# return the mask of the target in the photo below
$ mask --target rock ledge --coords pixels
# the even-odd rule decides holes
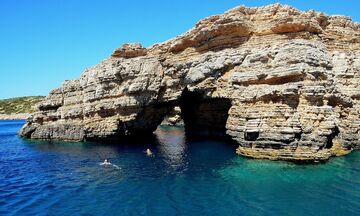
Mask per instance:
[[[67,81],[59,88],[52,91],[31,116],[20,132],[21,136],[36,139],[54,139],[76,141],[101,140],[112,140],[152,133],[165,117],[172,113],[175,107],[180,107],[183,121],[188,135],[223,136],[229,137],[239,144],[237,153],[248,157],[297,161],[322,161],[334,156],[340,156],[359,148],[360,130],[360,25],[352,21],[350,17],[336,16],[328,16],[321,12],[309,11],[304,12],[286,5],[276,4],[258,8],[237,7],[220,15],[212,16],[198,22],[194,28],[179,36],[163,43],[144,48],[139,44],[126,44],[117,50],[107,59],[84,72],[79,79]]]

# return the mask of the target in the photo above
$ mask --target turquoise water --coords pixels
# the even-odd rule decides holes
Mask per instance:
[[[221,142],[205,140],[186,142],[182,128],[164,127],[157,131],[157,139],[144,143],[123,143],[119,145],[109,145],[97,143],[61,143],[42,141],[32,141],[19,138],[16,134],[24,121],[0,121],[0,215],[359,215],[360,209],[360,151],[332,160],[325,164],[315,165],[296,165],[284,162],[276,162],[246,159],[235,154],[235,146]],[[98,164],[107,158],[119,167],[105,167]],[[154,151],[154,157],[147,157],[143,151],[149,147]]]

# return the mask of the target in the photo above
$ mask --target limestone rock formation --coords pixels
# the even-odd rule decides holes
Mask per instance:
[[[173,110],[168,113],[167,116],[165,116],[163,121],[162,121],[161,125],[170,126],[184,126],[184,123],[181,116],[181,108],[178,106],[177,106],[173,108]]]
[[[309,11],[303,12],[286,5],[275,4],[263,7],[251,8],[240,6],[219,15],[209,17],[197,23],[195,27],[183,34],[166,42],[145,48],[138,44],[127,44],[117,50],[107,59],[84,72],[79,79],[67,81],[59,88],[52,91],[42,103],[38,104],[38,111],[31,116],[20,132],[22,136],[35,139],[55,139],[77,141],[122,139],[129,136],[152,133],[168,114],[178,105],[181,109],[181,113],[187,133],[211,136],[227,136],[239,143],[237,153],[248,157],[300,161],[321,161],[333,156],[342,155],[360,147],[360,25],[343,16],[328,16],[321,12]]]

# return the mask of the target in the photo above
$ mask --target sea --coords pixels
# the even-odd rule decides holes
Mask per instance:
[[[154,215],[222,215],[295,215],[337,215],[360,215],[360,150],[345,156],[333,158],[326,163],[301,165],[287,162],[249,159],[235,154],[236,145],[222,141],[207,139],[188,140],[182,127],[159,126],[153,137],[143,141],[111,143],[78,143],[47,141],[37,141],[21,138],[16,134],[25,121],[0,121],[0,215]],[[100,165],[106,158],[112,165]],[[148,148],[154,153],[149,157],[145,152]]]

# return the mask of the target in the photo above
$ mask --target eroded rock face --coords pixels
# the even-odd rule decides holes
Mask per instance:
[[[53,90],[45,100],[38,105],[38,111],[31,116],[20,132],[22,136],[37,139],[55,139],[77,141],[117,139],[127,136],[136,136],[152,132],[176,106],[180,106],[186,127],[193,132],[201,134],[213,134],[225,133],[240,144],[236,153],[255,158],[278,159],[300,161],[318,161],[325,160],[332,156],[342,155],[359,148],[360,128],[360,25],[351,21],[348,17],[330,16],[314,11],[303,12],[286,5],[277,4],[258,8],[237,7],[220,15],[212,16],[201,21],[192,29],[182,35],[163,43],[154,45],[146,49],[139,45],[128,44],[118,49],[107,59],[84,72],[79,79],[65,82],[60,88]]]

